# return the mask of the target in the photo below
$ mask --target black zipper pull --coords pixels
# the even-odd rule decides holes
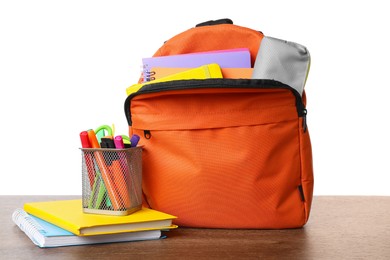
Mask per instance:
[[[150,130],[144,130],[144,136],[146,139],[150,139],[151,138],[151,134]]]
[[[307,108],[306,110],[304,107],[303,112],[302,119],[303,117],[302,125],[304,133],[306,132],[307,128],[307,122],[306,118],[307,114]]]

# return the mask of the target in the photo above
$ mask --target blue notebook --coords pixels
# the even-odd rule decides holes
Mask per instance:
[[[50,223],[27,213],[22,209],[16,209],[12,215],[12,220],[32,241],[36,245],[40,247],[56,247],[78,245],[106,243],[120,242],[133,241],[150,240],[162,238],[161,235],[161,230],[155,230],[112,234],[88,236],[77,236],[70,232]]]

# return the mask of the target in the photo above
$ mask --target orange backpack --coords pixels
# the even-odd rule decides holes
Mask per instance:
[[[144,204],[149,207],[178,216],[174,224],[190,227],[226,228],[255,228],[274,229],[302,227],[308,221],[313,192],[313,178],[311,144],[306,123],[305,92],[302,96],[293,88],[284,83],[270,79],[211,79],[197,80],[177,80],[146,85],[136,92],[128,96],[125,102],[125,113],[128,121],[130,134],[137,134],[142,137],[139,144],[143,147],[143,182]],[[177,35],[168,40],[153,56],[161,56],[235,48],[249,48],[253,64],[264,36],[261,32],[232,24],[229,19],[206,22]]]

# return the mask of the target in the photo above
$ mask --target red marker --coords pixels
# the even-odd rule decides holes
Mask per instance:
[[[91,188],[93,187],[95,176],[94,162],[93,161],[92,153],[84,152],[84,156],[85,162],[87,168],[89,180]],[[80,133],[80,137],[82,148],[92,148],[90,143],[87,131],[83,131]]]

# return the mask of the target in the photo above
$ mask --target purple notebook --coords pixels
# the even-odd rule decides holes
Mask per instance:
[[[214,51],[197,53],[192,53],[186,54],[165,56],[145,58],[142,59],[143,65],[144,81],[148,81],[148,77],[151,73],[151,69],[154,67],[182,68],[194,68],[213,63],[217,63],[221,68],[251,68],[251,62],[249,49],[245,48],[238,48],[240,49],[235,49]]]

